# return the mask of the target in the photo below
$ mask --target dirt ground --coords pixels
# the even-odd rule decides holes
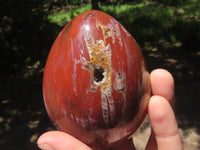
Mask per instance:
[[[183,145],[185,150],[199,150],[200,146],[199,142],[200,136],[196,128],[189,128],[187,129],[179,128],[179,130]],[[148,116],[138,131],[133,135],[133,139],[135,146],[137,150],[144,150],[149,138],[151,131],[151,127],[148,118]]]

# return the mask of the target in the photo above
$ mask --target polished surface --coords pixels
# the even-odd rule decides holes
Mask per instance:
[[[100,11],[88,11],[78,16],[65,26],[58,36],[52,47],[47,60],[44,73],[43,86],[43,93],[47,111],[51,119],[57,128],[70,134],[93,147],[102,147],[125,139],[135,132],[143,120],[147,113],[147,106],[150,95],[150,91],[149,74],[146,70],[146,66],[145,61],[138,46],[132,37],[120,23],[110,16]]]

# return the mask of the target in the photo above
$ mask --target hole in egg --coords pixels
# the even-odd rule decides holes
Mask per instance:
[[[105,69],[99,66],[95,66],[93,72],[93,84],[96,85],[100,85],[104,83],[106,79],[107,74],[105,70],[103,70]]]

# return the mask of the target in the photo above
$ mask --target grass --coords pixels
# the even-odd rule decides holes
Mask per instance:
[[[146,48],[155,47],[155,45],[159,45],[165,43],[165,48],[170,48],[176,45],[188,47],[195,49],[199,48],[198,44],[200,40],[200,12],[199,10],[200,6],[200,2],[197,0],[190,0],[174,5],[167,5],[160,3],[153,2],[149,2],[133,4],[128,4],[106,5],[100,5],[100,9],[105,12],[109,14],[115,18],[135,37],[139,44]],[[62,27],[75,17],[80,14],[86,11],[91,10],[91,5],[87,4],[68,11],[61,10],[60,12],[56,12],[48,16],[49,21],[58,25]],[[191,42],[191,44],[187,44]]]
[[[87,4],[80,7],[75,8],[68,11],[62,10],[60,12],[56,12],[48,15],[48,20],[53,23],[55,23],[60,26],[64,26],[65,25],[71,20],[75,17],[82,13],[86,11],[91,10],[91,5],[89,4]],[[119,4],[115,6],[113,5],[100,5],[101,10],[105,12],[114,14],[118,16],[122,16],[120,15],[126,12],[130,9],[143,7],[145,5],[143,4],[132,5],[124,4],[119,5]]]
[[[151,18],[158,19],[162,21],[163,20],[158,17],[176,17],[173,19],[181,18],[185,19],[185,18],[189,19],[191,15],[192,16],[200,17],[200,12],[199,10],[200,6],[200,2],[197,0],[191,0],[176,6],[167,6],[162,4],[156,3],[149,3],[127,4],[107,5],[100,5],[101,10],[115,16],[117,18],[122,17],[120,16],[132,18],[132,19],[128,21],[133,21],[133,19],[138,17],[139,16],[146,16]],[[63,26],[76,16],[86,11],[91,10],[91,6],[90,4],[86,4],[79,7],[74,8],[67,11],[63,10],[48,15],[48,18],[50,22],[55,23],[61,26]]]
[[[91,5],[87,4],[85,5],[80,7],[74,8],[76,9],[71,9],[68,11],[61,10],[60,12],[56,12],[52,14],[48,15],[48,20],[53,23],[55,23],[60,26],[63,26],[67,24],[71,20],[78,15],[86,11],[91,10]]]

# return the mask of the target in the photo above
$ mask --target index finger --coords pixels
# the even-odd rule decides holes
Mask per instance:
[[[174,80],[171,74],[167,71],[163,69],[157,69],[153,71],[152,71],[150,75],[151,86],[152,90],[152,95],[156,95],[161,96],[168,100],[171,105],[173,105],[174,101]]]

